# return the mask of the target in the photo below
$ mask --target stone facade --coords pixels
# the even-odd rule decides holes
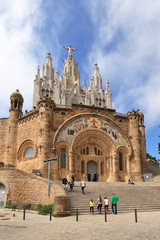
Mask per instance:
[[[32,173],[33,170],[39,170],[42,177],[47,177],[47,164],[43,161],[56,156],[57,160],[51,163],[51,180],[61,179],[65,176],[69,177],[74,176],[76,180],[80,180],[85,173],[88,180],[101,181],[126,181],[130,178],[136,181],[143,181],[142,174],[147,170],[145,138],[144,115],[138,110],[133,110],[125,114],[119,114],[112,107],[111,94],[108,81],[106,85],[105,93],[102,88],[102,81],[97,64],[95,64],[93,75],[90,80],[90,87],[80,87],[80,81],[76,63],[71,55],[64,61],[63,76],[60,82],[58,72],[55,73],[52,63],[51,55],[48,54],[43,70],[42,79],[40,76],[40,70],[38,66],[36,78],[34,82],[33,110],[22,115],[23,98],[19,91],[14,92],[11,96],[10,117],[5,119],[0,119],[0,151],[1,161],[5,166],[9,164],[28,173]]]

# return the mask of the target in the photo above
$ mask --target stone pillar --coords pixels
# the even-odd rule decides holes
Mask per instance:
[[[68,216],[70,215],[69,206],[69,196],[62,194],[58,194],[60,195],[56,195],[54,201],[54,211],[53,215],[57,217]]]
[[[16,165],[17,151],[17,141],[18,123],[18,119],[22,116],[23,98],[21,94],[20,95],[19,90],[18,90],[12,94],[10,98],[11,99],[11,103],[9,120],[8,132],[7,141],[7,149],[6,164],[10,164],[14,166]]]
[[[141,167],[141,153],[140,138],[139,121],[139,116],[138,111],[131,110],[133,111],[127,114],[129,118],[129,132],[130,140],[132,145],[133,151],[133,157],[131,162],[132,174],[135,181],[143,181]]]
[[[120,181],[118,171],[118,163],[116,151],[114,151],[112,155],[112,170],[110,165],[110,171],[111,169],[110,174],[108,180],[108,181],[113,182],[111,181],[116,182]]]
[[[73,152],[71,149],[69,152],[69,178],[70,178],[75,175],[75,166],[73,156]]]
[[[132,179],[133,178],[131,172],[131,157],[128,153],[127,157],[126,168],[127,168],[126,171],[125,181],[128,181],[128,179]]]
[[[39,108],[39,116],[40,120],[39,127],[38,146],[38,167],[42,172],[42,176],[47,178],[48,174],[48,164],[43,162],[45,161],[43,160],[48,159],[51,153],[51,129],[53,122],[53,113],[54,103],[50,98],[44,97],[46,98],[41,99],[39,103],[38,102]]]

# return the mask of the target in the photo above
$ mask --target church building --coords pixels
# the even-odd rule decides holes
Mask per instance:
[[[53,180],[60,180],[66,176],[69,178],[74,176],[75,180],[82,180],[84,173],[88,181],[128,181],[128,179],[132,179],[136,181],[143,181],[143,173],[147,171],[144,114],[138,110],[133,110],[123,114],[117,112],[112,107],[112,98],[108,80],[106,83],[106,90],[104,91],[102,85],[102,80],[97,63],[94,66],[92,75],[90,78],[90,84],[89,89],[84,83],[84,87],[80,86],[80,76],[78,70],[77,64],[72,55],[72,51],[77,51],[70,46],[67,48],[63,47],[68,50],[68,57],[64,60],[63,69],[63,74],[60,80],[58,71],[55,71],[52,62],[51,54],[49,52],[42,70],[42,77],[40,73],[40,67],[38,66],[34,82],[33,107],[31,111],[23,113],[22,111],[24,99],[19,90],[11,94],[10,103],[9,118],[4,118],[0,119],[0,162],[6,166],[13,166],[28,173],[37,173],[42,177],[47,178],[48,171],[48,167],[44,160],[54,158],[58,159],[50,163],[50,178]]]

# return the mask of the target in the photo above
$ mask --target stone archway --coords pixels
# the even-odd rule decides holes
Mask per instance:
[[[112,157],[113,153],[115,150],[115,146],[112,140],[107,134],[100,130],[96,129],[88,129],[83,131],[77,136],[73,142],[72,149],[72,172],[74,173],[76,180],[80,180],[82,179],[84,174],[86,175],[88,181],[92,181],[92,172],[94,175],[94,181],[107,181],[108,178],[112,169]]]
[[[5,186],[4,185],[0,183],[0,208],[3,207],[4,207],[4,203],[5,193]]]
[[[97,181],[98,180],[97,169],[97,163],[95,161],[91,160],[87,162],[87,177],[88,181]]]

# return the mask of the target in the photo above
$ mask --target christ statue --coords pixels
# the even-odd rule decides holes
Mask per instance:
[[[72,57],[72,51],[76,51],[77,49],[72,48],[70,44],[69,47],[62,46],[67,50],[68,50],[68,57]]]

